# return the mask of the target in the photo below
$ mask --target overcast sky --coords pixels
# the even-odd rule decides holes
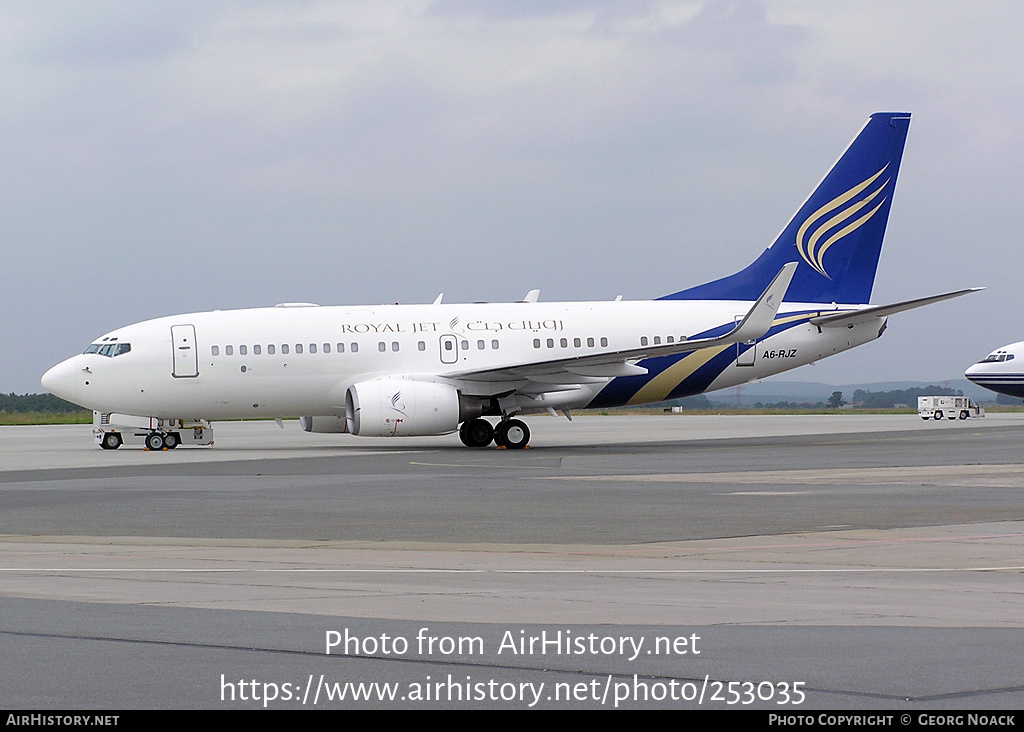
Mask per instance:
[[[996,346],[1024,339],[1024,264],[1021,260],[1024,180],[1024,2],[751,0],[638,2],[504,1],[138,3],[90,1],[0,3],[0,245],[3,253],[1,391],[38,392],[41,372],[116,326],[178,312],[260,306],[286,301],[352,304],[431,301],[443,290],[446,302],[517,300],[536,287],[544,300],[652,298],[731,273],[752,261],[773,238],[873,111],[908,111],[914,114],[872,301],[881,303],[983,284],[989,291],[894,317],[880,341],[780,377],[831,383],[954,378]]]

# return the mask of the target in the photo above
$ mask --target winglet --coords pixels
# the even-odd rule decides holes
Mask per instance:
[[[528,303],[535,303],[539,300],[540,289],[533,289],[529,291],[521,302]]]
[[[775,317],[783,301],[798,266],[796,262],[786,263],[754,304],[740,323],[728,336],[730,341],[739,342],[749,342],[757,339],[765,335],[771,327]]]
[[[657,351],[680,352],[736,343],[750,343],[764,336],[772,326],[776,315],[785,297],[798,266],[796,262],[786,263],[735,328],[722,336],[684,341],[686,348],[663,346]],[[659,355],[648,349],[647,356]]]

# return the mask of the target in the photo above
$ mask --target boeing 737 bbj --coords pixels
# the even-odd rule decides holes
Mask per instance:
[[[793,369],[879,338],[891,314],[966,294],[969,289],[880,306],[868,306],[911,115],[877,112],[868,122],[777,238],[752,264],[736,274],[651,301],[542,303],[534,290],[522,302],[499,304],[441,304],[344,307],[286,304],[271,308],[197,313],[165,317],[119,328],[95,340],[83,353],[54,366],[41,378],[45,390],[95,411],[98,443],[109,450],[124,442],[126,415],[141,417],[133,431],[151,449],[175,447],[183,441],[210,442],[209,420],[298,416],[305,431],[377,436],[439,435],[457,431],[466,446],[526,447],[531,436],[522,414],[644,404],[717,390]]]

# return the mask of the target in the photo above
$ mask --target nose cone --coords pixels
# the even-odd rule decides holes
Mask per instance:
[[[976,383],[979,376],[981,372],[979,364],[974,364],[965,371],[964,376],[969,380]]]
[[[82,371],[82,367],[77,363],[77,357],[60,363],[48,370],[41,378],[41,384],[44,390],[54,395],[71,402],[78,403],[77,398],[80,384],[84,383],[82,379],[86,374]]]

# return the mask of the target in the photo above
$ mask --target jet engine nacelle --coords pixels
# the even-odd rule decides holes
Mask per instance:
[[[312,433],[344,433],[348,432],[346,417],[330,416],[309,416],[299,418],[300,426],[304,431]]]
[[[366,436],[420,436],[446,434],[456,430],[460,422],[460,394],[456,388],[447,384],[394,377],[356,383],[346,391],[346,418],[348,431],[355,435]]]

